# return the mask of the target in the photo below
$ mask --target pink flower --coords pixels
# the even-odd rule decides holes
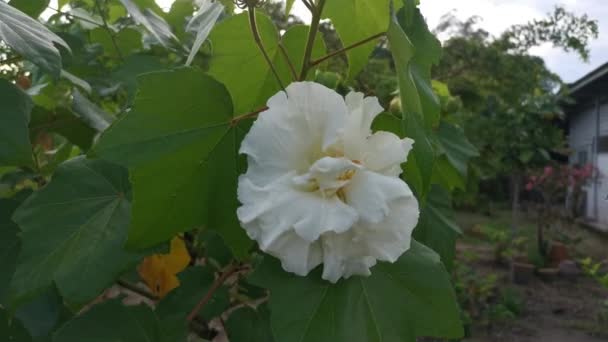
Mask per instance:
[[[528,191],[532,191],[534,187],[534,184],[530,182],[525,185],[525,189]]]

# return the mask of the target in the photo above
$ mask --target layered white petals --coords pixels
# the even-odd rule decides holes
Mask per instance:
[[[396,135],[386,132],[371,133],[372,120],[383,111],[376,98],[366,98],[360,93],[351,93],[344,99],[334,91],[313,82],[292,83],[286,90],[272,97],[268,102],[269,109],[261,114],[242,143],[240,151],[248,156],[249,170],[239,178],[238,197],[242,205],[237,211],[240,222],[251,238],[257,241],[262,250],[280,259],[285,270],[304,276],[323,263],[323,278],[332,282],[355,275],[367,276],[377,260],[393,262],[409,248],[412,231],[418,220],[418,203],[407,185],[398,177],[413,143],[411,139],[399,139]]]

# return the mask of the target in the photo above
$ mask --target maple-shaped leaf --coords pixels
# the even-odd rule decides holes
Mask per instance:
[[[180,285],[179,280],[176,275],[187,267],[191,259],[184,241],[182,237],[177,236],[172,239],[169,254],[155,254],[144,258],[138,269],[138,273],[154,295],[161,298]]]

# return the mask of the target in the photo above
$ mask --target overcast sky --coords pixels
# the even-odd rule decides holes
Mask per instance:
[[[421,0],[422,11],[428,22],[430,27],[435,27],[443,14],[455,10],[454,14],[461,19],[466,19],[474,15],[482,17],[481,27],[496,35],[500,34],[506,28],[514,24],[524,23],[532,19],[542,17],[556,5],[562,4],[569,10],[579,14],[587,13],[591,17],[599,21],[600,37],[591,43],[591,57],[588,63],[583,62],[575,54],[569,54],[553,48],[549,45],[533,49],[532,53],[543,57],[550,69],[556,72],[567,82],[572,82],[604,63],[608,62],[608,0],[460,0],[456,1],[446,0]],[[309,13],[299,0],[296,0],[295,13],[309,21]],[[174,0],[156,0],[163,6],[166,6]]]

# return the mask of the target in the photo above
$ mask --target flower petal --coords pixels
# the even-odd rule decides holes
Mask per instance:
[[[376,116],[384,111],[382,107],[379,103],[377,97],[364,97],[364,93],[352,92],[347,95],[345,99],[349,114],[343,130],[343,135],[344,153],[348,158],[359,161],[362,157],[363,149],[366,140],[371,134],[371,125]]]
[[[367,233],[361,238],[366,242],[367,248],[371,256],[381,261],[394,262],[406,251],[410,248],[411,238],[412,233],[418,222],[419,214],[419,206],[415,197],[411,196],[412,197],[402,198],[391,204],[390,213],[381,223],[367,225],[363,231]]]
[[[377,132],[367,139],[364,149],[365,151],[362,160],[366,168],[393,177],[398,177],[402,172],[401,165],[407,161],[407,157],[413,146],[414,142],[412,139],[406,138],[402,140],[395,134],[387,132]]]
[[[330,198],[324,198],[317,193],[300,191],[293,188],[287,180],[288,176],[266,187],[255,186],[247,177],[243,176],[239,180],[239,199],[244,205],[237,209],[237,215],[242,224],[249,224],[257,220],[256,231],[248,232],[253,239],[257,240],[262,249],[267,249],[286,231],[293,230],[302,238],[310,242],[318,240],[319,236],[326,232],[335,232],[340,233],[349,229],[358,219],[357,212],[334,196]]]
[[[389,177],[381,174],[366,170],[361,170],[356,174],[348,185],[344,189],[346,202],[358,212],[361,220],[368,223],[376,223],[381,222],[390,212],[391,204],[395,199],[413,197],[413,194],[405,182],[398,178],[394,177]]]

